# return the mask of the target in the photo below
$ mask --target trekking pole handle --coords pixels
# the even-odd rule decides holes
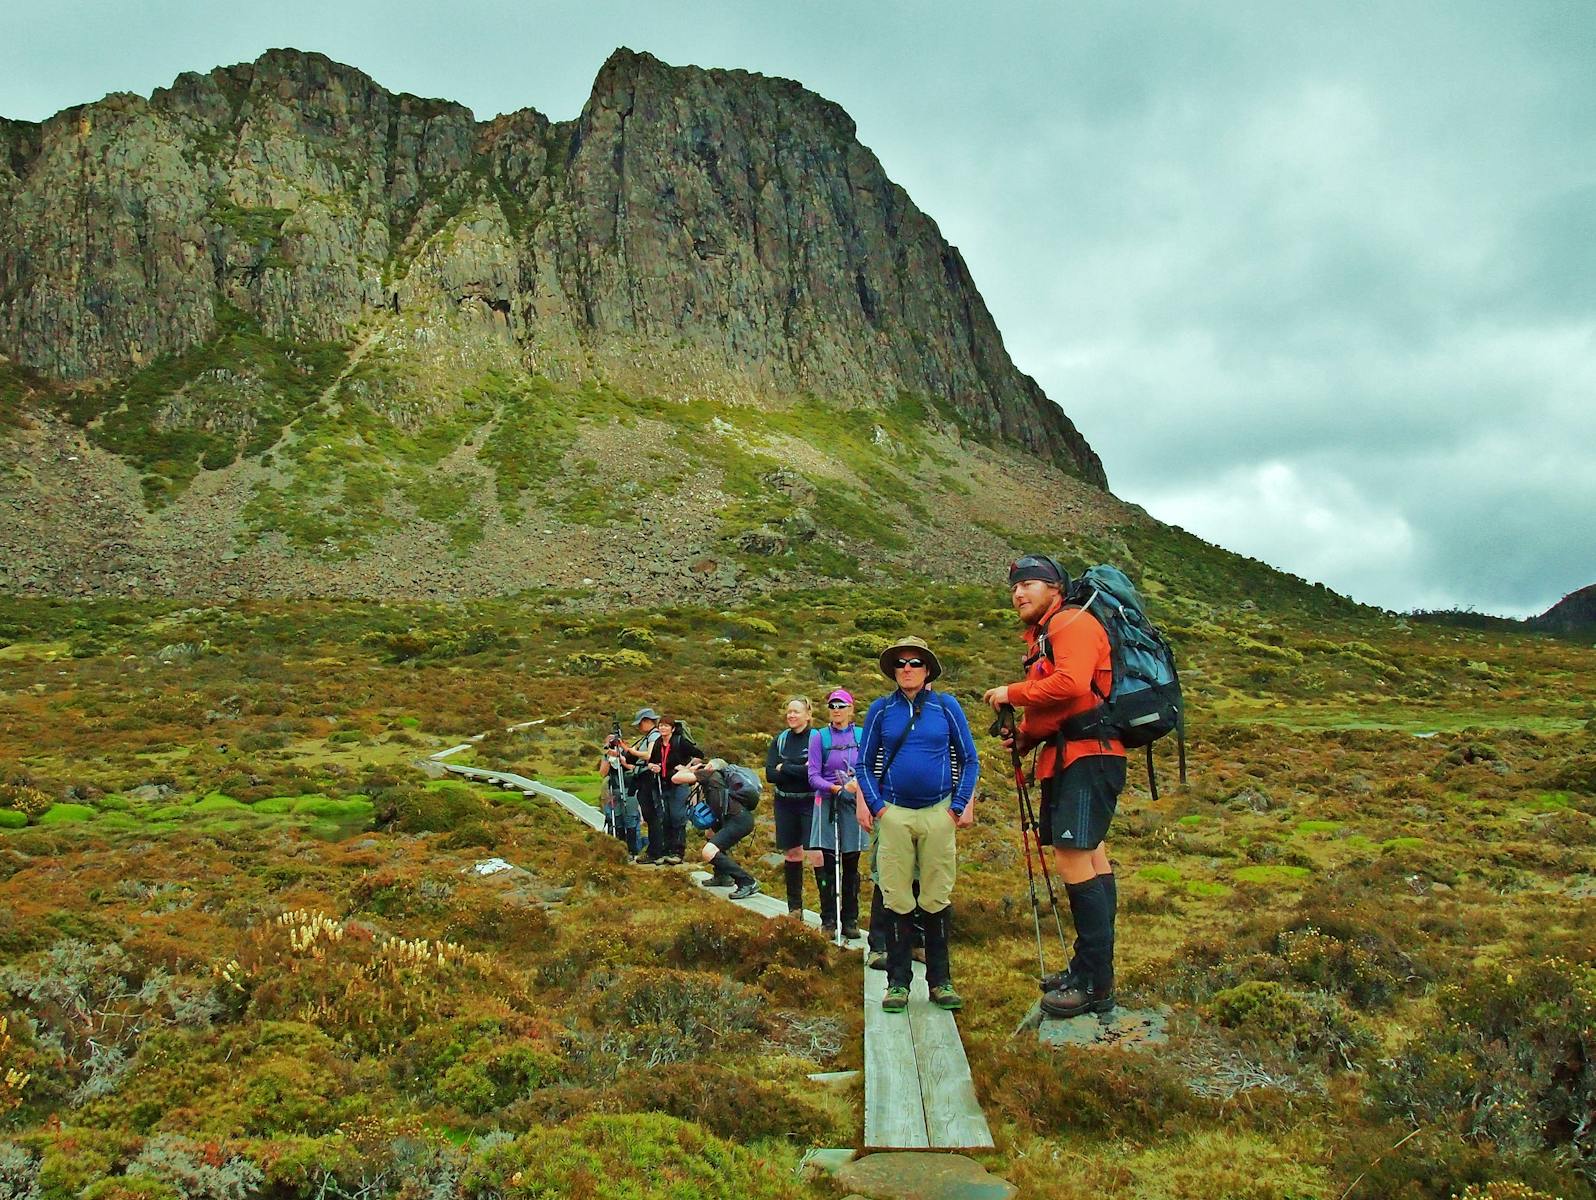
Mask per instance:
[[[998,710],[989,730],[990,736],[999,737],[1013,736],[1017,735],[1017,726],[1015,718],[1015,710],[1012,704],[1004,704]]]

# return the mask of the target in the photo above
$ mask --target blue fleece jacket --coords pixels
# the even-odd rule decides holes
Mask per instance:
[[[888,803],[910,808],[927,808],[952,795],[951,810],[960,814],[973,796],[979,775],[978,755],[964,714],[955,697],[924,688],[913,706],[900,690],[873,701],[866,715],[858,778],[865,801],[874,816]],[[908,735],[882,778],[882,767],[908,729]]]

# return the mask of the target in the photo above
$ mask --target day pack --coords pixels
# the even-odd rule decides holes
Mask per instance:
[[[1066,722],[1061,732],[1066,740],[1116,738],[1128,749],[1146,747],[1150,791],[1156,801],[1157,790],[1152,761],[1152,743],[1172,732],[1177,734],[1180,780],[1185,783],[1184,707],[1173,649],[1147,616],[1142,598],[1132,581],[1119,569],[1107,564],[1091,567],[1072,587],[1065,603],[1089,611],[1103,627],[1110,643],[1113,681],[1107,698],[1099,694],[1099,706]],[[1053,661],[1044,630],[1041,637],[1041,648]]]
[[[728,763],[721,770],[728,797],[735,799],[752,812],[757,806],[762,792],[762,782],[754,771],[744,766]]]

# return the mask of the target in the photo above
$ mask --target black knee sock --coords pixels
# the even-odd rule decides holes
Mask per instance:
[[[895,986],[908,987],[912,985],[913,973],[912,944],[914,936],[915,922],[914,914],[899,914],[889,909],[886,913],[887,947],[887,983],[889,987]]]
[[[859,897],[860,875],[859,866],[860,852],[844,852],[842,856],[841,872],[842,892],[840,903],[840,916],[842,927],[857,927],[859,915]]]
[[[838,899],[835,883],[836,858],[832,851],[824,851],[822,865],[813,869],[819,893],[819,908],[822,925],[837,925],[837,903]]]
[[[1076,931],[1075,956],[1085,974],[1099,993],[1111,992],[1113,987],[1113,947],[1112,914],[1108,892],[1098,875],[1083,883],[1067,883],[1066,887]]]
[[[1117,886],[1115,874],[1111,871],[1097,876],[1104,888],[1108,899],[1111,955],[1117,929]]]
[[[925,939],[926,963],[926,979],[928,988],[951,982],[949,947],[952,913],[950,905],[935,913],[921,913]]]
[[[804,864],[801,860],[796,861],[784,860],[783,863],[788,911],[802,910],[803,905]]]

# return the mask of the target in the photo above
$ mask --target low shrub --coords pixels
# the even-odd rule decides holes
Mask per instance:
[[[709,1053],[731,1050],[756,1031],[763,998],[759,993],[732,980],[696,972],[667,969],[635,968],[622,971],[595,999],[590,1010],[595,1025],[604,1032],[604,1048],[623,1062],[637,1060],[651,1065],[692,1060]]]
[[[440,783],[425,787],[400,787],[387,792],[374,811],[374,819],[379,827],[391,827],[406,833],[447,831],[470,822],[479,822],[488,815],[488,807],[478,792],[467,786],[450,783]]]
[[[1335,997],[1322,992],[1295,992],[1271,981],[1249,981],[1215,994],[1206,1007],[1206,1014],[1218,1024],[1243,1036],[1260,1048],[1280,1051],[1293,1061],[1309,1062],[1333,1070],[1352,1070],[1376,1043],[1367,1027]]]
[[[646,653],[634,649],[623,648],[618,650],[602,652],[581,651],[568,655],[564,662],[565,671],[575,674],[594,674],[611,670],[646,671],[652,669],[653,663]]]
[[[1587,1178],[1596,1179],[1596,1131],[1590,1116],[1596,1109],[1596,967],[1552,958],[1478,973],[1463,983],[1442,988],[1439,997],[1440,1019],[1410,1043],[1371,1080],[1371,1098],[1381,1112],[1413,1122],[1450,1128],[1467,1140],[1522,1154],[1555,1149],[1571,1154]]]
[[[0,808],[7,809],[22,813],[25,818],[38,818],[50,809],[55,802],[48,794],[38,788],[22,784],[0,785]]]
[[[1164,1058],[1068,1048],[1042,1054],[1008,1044],[977,1055],[979,1077],[1002,1084],[978,1088],[1016,1125],[1043,1135],[1065,1131],[1116,1138],[1154,1136],[1179,1117],[1211,1111],[1208,1102],[1195,1095],[1174,1065]]]
[[[828,1139],[847,1136],[850,1131],[838,1130],[824,1111],[771,1082],[740,1075],[713,1063],[674,1064],[630,1072],[620,1079],[602,1103],[603,1110],[642,1113],[658,1113],[696,1123],[717,1136],[739,1145],[770,1138],[790,1140],[802,1146],[832,1144]]]
[[[672,1193],[701,1200],[800,1200],[809,1190],[787,1173],[772,1171],[766,1163],[743,1148],[705,1133],[693,1124],[661,1114],[609,1116],[595,1115],[559,1126],[534,1128],[511,1141],[487,1145],[474,1153],[459,1186],[465,1195],[496,1195],[508,1200],[531,1200],[559,1196],[624,1197],[658,1194],[662,1181],[669,1180]]]
[[[906,629],[908,622],[907,614],[897,608],[879,607],[861,612],[854,617],[854,624],[858,629],[869,632],[882,633],[899,633]],[[1006,612],[1004,617],[1010,617]]]

